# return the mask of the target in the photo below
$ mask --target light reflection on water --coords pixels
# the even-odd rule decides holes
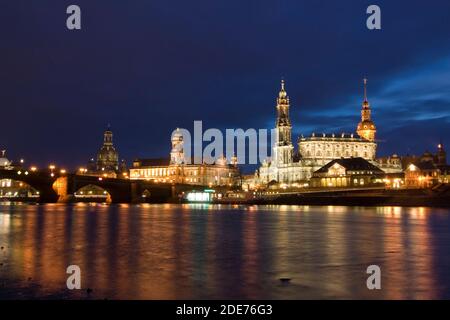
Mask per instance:
[[[186,299],[254,298],[259,299],[349,298],[374,299],[419,299],[450,298],[450,218],[448,209],[387,207],[301,206],[234,206],[197,204],[175,205],[103,205],[77,204],[72,206],[58,205],[20,205],[0,206],[0,292],[0,298]],[[82,271],[82,287],[94,289],[89,295],[86,290],[70,291],[66,289],[66,267],[73,264],[79,265]],[[372,264],[380,265],[382,272],[382,291],[369,291],[366,287],[366,267]],[[280,283],[280,277],[293,279],[287,284]]]

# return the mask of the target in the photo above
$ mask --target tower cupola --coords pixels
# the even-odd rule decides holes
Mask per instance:
[[[364,85],[364,99],[362,105],[361,116],[361,120],[357,127],[357,133],[360,137],[370,141],[375,141],[376,131],[376,127],[374,123],[371,118],[371,111],[370,104],[367,97],[367,81],[366,77],[363,81]]]

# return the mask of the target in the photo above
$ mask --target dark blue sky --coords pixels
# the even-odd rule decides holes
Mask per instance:
[[[253,0],[163,0],[154,1],[58,0],[1,0],[0,21],[0,101],[1,107],[0,148],[6,148],[11,158],[25,157],[31,163],[46,164],[52,161],[67,166],[83,165],[101,146],[102,134],[108,123],[112,126],[120,156],[130,162],[133,158],[167,156],[170,148],[170,134],[175,127],[192,128],[193,120],[204,120],[204,127],[227,128],[270,128],[274,126],[275,100],[281,76],[286,79],[291,102],[291,114],[295,135],[317,132],[353,132],[358,122],[362,97],[362,77],[369,77],[369,96],[380,141],[379,154],[422,152],[434,148],[439,139],[450,144],[450,0],[417,1]],[[82,31],[66,30],[66,6],[77,3],[82,9]],[[376,3],[382,8],[382,31],[369,31],[366,27],[366,7]]]

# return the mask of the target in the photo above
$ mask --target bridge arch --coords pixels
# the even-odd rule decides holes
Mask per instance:
[[[56,202],[58,199],[58,195],[53,186],[57,178],[44,171],[38,172],[28,171],[24,169],[13,170],[7,169],[0,169],[0,180],[6,180],[17,181],[27,185],[34,190],[39,193],[39,202]]]
[[[18,200],[38,200],[40,196],[40,192],[29,184],[23,181],[15,179],[4,178],[0,178],[0,200],[4,199],[11,200],[17,199]]]
[[[130,189],[129,181],[125,181],[116,179],[91,176],[72,175],[67,182],[67,193],[73,202],[81,198],[82,194],[79,192],[83,192],[84,196],[87,190],[88,194],[91,190],[92,195],[102,193],[106,192],[106,202],[111,203],[127,203],[131,202]]]
[[[112,199],[111,195],[107,190],[102,187],[95,184],[87,184],[74,192],[74,201],[79,202],[102,202],[111,203]]]

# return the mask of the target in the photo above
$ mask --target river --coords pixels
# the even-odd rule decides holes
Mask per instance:
[[[177,205],[106,205],[98,204],[54,205],[2,204],[0,210],[0,299],[263,299],[450,299],[450,210],[430,208],[317,206],[236,206],[191,204]],[[69,265],[78,265],[81,271],[81,290],[69,290],[66,285],[67,275],[66,270]],[[366,270],[369,265],[379,265],[381,272],[381,290],[368,290],[366,284],[368,276]]]

